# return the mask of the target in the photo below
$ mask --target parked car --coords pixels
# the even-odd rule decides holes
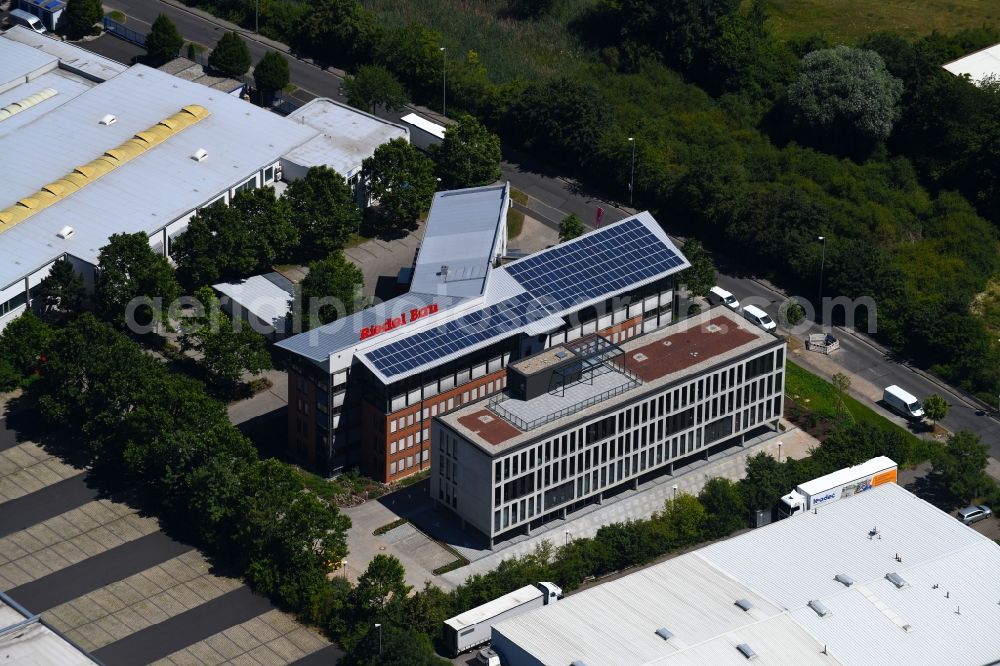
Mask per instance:
[[[920,401],[914,396],[897,385],[892,385],[884,388],[883,398],[884,402],[892,409],[906,418],[917,421],[923,419],[924,415],[923,407]]]
[[[982,505],[971,505],[958,510],[957,518],[966,525],[970,525],[977,522],[984,520],[992,516],[992,511],[988,506]]]
[[[497,653],[492,649],[487,647],[479,650],[476,664],[479,666],[500,666],[501,662]]]
[[[40,34],[47,31],[40,19],[32,14],[21,9],[11,9],[9,16],[9,23],[12,25],[20,25]]]
[[[752,305],[748,305],[742,308],[742,314],[744,318],[767,331],[774,331],[776,328],[776,324],[764,310]]]
[[[740,303],[732,293],[718,286],[714,286],[709,291],[707,297],[711,305],[725,305],[734,311],[739,312],[740,308]]]

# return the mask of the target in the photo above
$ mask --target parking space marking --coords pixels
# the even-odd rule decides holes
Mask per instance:
[[[45,452],[40,445],[33,442],[26,442],[0,452],[0,504],[19,498],[71,477],[81,474],[81,470],[76,469]]]
[[[198,551],[192,550],[156,566],[67,602],[43,613],[43,617],[87,651],[93,651],[127,636],[189,610],[242,586],[239,580],[219,577],[209,573],[210,565]]]
[[[157,531],[158,526],[155,520],[137,515],[136,511],[126,505],[103,499],[91,502],[28,528],[0,538],[0,589],[8,590],[33,581],[133,540]]]
[[[154,666],[215,666],[219,664],[288,664],[328,647],[331,643],[317,632],[300,625],[290,616],[278,610],[272,610],[216,634],[154,662]]]

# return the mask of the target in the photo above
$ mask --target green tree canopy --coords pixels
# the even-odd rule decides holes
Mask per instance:
[[[236,32],[231,31],[223,34],[214,48],[209,55],[208,64],[210,68],[232,78],[239,79],[248,71],[252,63],[251,56],[246,43]]]
[[[292,36],[294,42],[323,63],[344,67],[349,67],[368,61],[381,42],[382,30],[374,15],[355,0],[319,0],[310,5],[301,22],[296,23]]]
[[[949,409],[949,404],[945,398],[935,393],[928,397],[923,404],[926,416],[936,425],[940,421],[946,417]]]
[[[698,495],[698,500],[705,509],[707,516],[705,522],[706,531],[710,537],[721,537],[747,526],[748,513],[739,486],[727,478],[711,478],[705,485]]]
[[[309,273],[301,282],[299,292],[299,302],[296,306],[304,328],[313,328],[350,314],[360,307],[360,294],[364,281],[363,273],[353,264],[348,261],[341,252],[335,252],[324,259],[309,263]]]
[[[0,390],[9,390],[18,384],[39,374],[46,364],[51,344],[55,336],[55,331],[36,316],[29,309],[8,323],[0,334],[0,361],[7,369],[6,378],[0,372]]]
[[[77,39],[90,33],[96,24],[101,21],[103,14],[103,8],[101,0],[68,0],[66,6],[66,33],[72,39]]]
[[[407,102],[407,95],[403,86],[392,73],[383,67],[376,65],[361,65],[354,76],[347,76],[344,82],[344,87],[348,95],[348,103],[355,107],[375,114],[377,106],[381,106],[387,110],[391,111],[402,107]]]
[[[36,302],[40,305],[43,312],[50,319],[60,314],[66,315],[78,312],[83,304],[85,290],[82,277],[73,267],[70,261],[64,258],[54,263],[49,273],[36,288],[35,295]]]
[[[165,14],[159,14],[153,23],[150,30],[147,34],[144,45],[146,49],[148,62],[151,66],[158,67],[177,57],[184,41],[175,24]]]
[[[105,320],[123,326],[134,322],[144,326],[166,315],[167,309],[178,296],[179,288],[173,269],[165,257],[153,251],[149,244],[149,238],[143,231],[133,234],[115,234],[111,236],[107,245],[100,250],[98,258],[98,274],[95,293],[97,310]]]
[[[686,285],[693,295],[706,296],[711,288],[716,285],[715,276],[715,265],[700,241],[696,239],[690,239],[683,246],[683,253],[690,263],[691,267],[681,272],[678,277],[678,284]]]
[[[443,189],[454,189],[492,184],[501,178],[500,162],[501,157],[500,137],[491,132],[472,116],[462,115],[457,123],[446,128],[444,141],[437,147],[432,156],[436,164],[437,173],[441,180]]]
[[[434,174],[434,166],[432,161],[403,139],[395,139],[378,147],[372,156],[363,160],[362,171],[368,193],[378,204],[379,212],[394,226],[404,228],[411,226],[429,207],[437,184]]]
[[[563,243],[583,235],[585,231],[584,223],[575,213],[571,213],[561,221],[559,227],[559,242]]]
[[[233,320],[222,311],[220,303],[211,287],[205,286],[196,291],[194,296],[198,303],[193,314],[183,319],[181,345],[183,349],[197,351],[200,355],[200,363],[205,369],[212,381],[225,391],[231,391],[239,382],[244,373],[257,374],[271,366],[270,358],[266,350],[263,336],[241,320]]]
[[[254,84],[260,94],[261,104],[270,105],[276,93],[284,89],[290,81],[290,73],[287,59],[281,54],[275,51],[268,51],[259,61],[253,71]]]
[[[365,571],[359,578],[354,593],[356,607],[369,618],[382,618],[391,601],[404,599],[411,589],[405,582],[405,569],[396,557],[378,553],[371,561]]]
[[[291,182],[283,195],[290,207],[292,221],[301,236],[298,255],[306,257],[324,257],[343,248],[351,234],[360,228],[362,213],[355,201],[350,188],[342,177],[328,166],[310,168],[305,177]]]
[[[749,458],[746,464],[746,476],[741,482],[740,486],[744,499],[745,506],[750,510],[762,509],[767,510],[772,509],[782,495],[790,491],[792,487],[787,484],[785,471],[781,463],[765,452],[761,452]]]
[[[989,447],[981,443],[979,436],[969,431],[963,430],[952,435],[943,449],[932,460],[934,472],[940,475],[943,482],[952,494],[963,501],[970,501],[978,497],[986,488],[988,478],[985,472],[988,461]]]
[[[842,45],[809,53],[801,61],[798,79],[787,89],[788,101],[794,124],[807,133],[808,139],[817,139],[820,144],[834,146],[841,141],[856,141],[869,142],[886,140],[900,114],[900,101],[903,89],[902,82],[889,73],[880,55],[876,52]]]

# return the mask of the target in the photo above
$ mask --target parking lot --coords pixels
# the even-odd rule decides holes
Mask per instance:
[[[174,540],[160,530],[157,521],[120,502],[104,497],[88,484],[86,470],[71,467],[32,442],[21,440],[0,418],[0,588],[108,666],[155,663],[164,665],[267,664],[334,664],[342,652],[314,629],[305,627],[261,597],[252,593],[239,579],[218,575],[199,550]]]

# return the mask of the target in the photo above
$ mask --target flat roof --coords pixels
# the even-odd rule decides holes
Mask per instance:
[[[484,292],[494,258],[499,248],[500,235],[506,232],[506,214],[509,198],[509,182],[500,185],[439,192],[434,195],[424,228],[424,234],[420,243],[410,287],[411,292],[464,297],[480,296]]]
[[[61,69],[56,69],[38,76],[27,82],[0,93],[0,109],[10,104],[27,102],[32,96],[47,89],[55,90],[55,94],[30,106],[21,105],[18,112],[0,121],[0,137],[17,132],[23,127],[28,126],[42,116],[65,104],[97,84],[84,78]]]
[[[128,66],[71,43],[62,41],[48,34],[40,34],[23,26],[14,26],[2,34],[6,38],[30,46],[42,52],[58,58],[60,67],[88,77],[98,82],[107,80],[125,71]]]
[[[508,365],[508,368],[512,368],[526,375],[532,375],[546,368],[558,365],[570,361],[578,356],[564,344],[558,344],[533,355],[514,362]]]
[[[319,132],[315,137],[285,154],[285,159],[307,168],[327,165],[345,178],[351,178],[359,171],[363,160],[371,156],[380,145],[397,138],[409,140],[409,130],[403,126],[327,98],[315,98],[290,114],[287,118],[298,124],[308,126]]]
[[[958,76],[968,75],[973,82],[977,83],[985,77],[992,75],[1000,75],[1000,43],[972,53],[956,60],[943,65],[944,69]]]
[[[257,275],[238,281],[221,283],[213,285],[213,289],[226,296],[236,305],[241,307],[279,332],[284,333],[286,329],[286,319],[294,299],[294,287],[290,280],[277,273],[269,273],[264,275]]]
[[[567,315],[621,293],[638,288],[683,270],[690,265],[649,212],[641,213],[495,269],[489,272],[485,292],[478,298],[439,296],[412,292],[376,306],[374,315],[367,310],[284,340],[276,345],[308,359],[329,372],[348,367],[355,357],[385,384],[398,381],[518,334],[541,335],[562,326]],[[362,328],[405,312],[414,305],[436,305],[437,312],[362,341]]]
[[[443,140],[445,136],[446,127],[426,119],[414,113],[410,113],[399,119],[403,122],[414,126],[438,138]]]
[[[100,249],[114,233],[154,232],[208,202],[314,135],[315,131],[217,90],[183,80],[143,65],[138,65],[86,91],[14,133],[0,137],[0,154],[13,156],[6,175],[0,207],[4,208],[57,180],[190,104],[198,104],[209,111],[207,117],[29,218],[0,233],[0,252],[14,260],[0,262],[0,289],[67,253],[94,264]],[[76,230],[70,239],[58,239],[57,232],[67,224]],[[207,159],[198,162],[190,158],[199,147],[208,151]],[[114,114],[118,121],[106,126],[98,121],[107,114]]]
[[[476,403],[437,418],[490,455],[496,455],[568,427],[572,424],[633,401],[673,383],[698,374],[712,367],[764,348],[781,346],[782,341],[723,306],[717,306],[707,312],[631,339],[619,345],[625,354],[605,363],[624,368],[629,374],[611,371],[593,377],[591,381],[575,384],[558,394],[547,393],[528,401],[508,399],[489,407]],[[521,429],[520,424],[504,418],[504,411],[525,422],[569,410],[566,415],[530,429]],[[632,377],[638,377],[642,382],[628,387]],[[586,405],[576,410],[572,408],[578,405]]]
[[[80,649],[45,624],[41,619],[31,615],[15,605],[6,595],[0,594],[0,657],[4,664],[10,664],[14,666],[99,666],[96,662]]]
[[[1000,596],[1000,546],[892,482],[808,513],[752,530],[567,597],[558,602],[493,625],[495,646],[498,634],[544,663],[630,663],[635,664],[748,663],[735,647],[745,641],[764,663],[891,664],[980,664],[993,662],[1000,653]],[[808,603],[818,599],[830,612],[822,618]],[[847,574],[856,582],[848,588],[834,579],[837,574]],[[895,572],[906,582],[901,589],[885,578]],[[662,626],[674,634],[667,642],[653,633]],[[745,613],[733,604],[744,597],[753,607]],[[882,538],[868,538],[873,526]]]
[[[232,78],[211,76],[205,73],[204,68],[199,64],[187,58],[179,57],[159,67],[160,70],[186,80],[198,83],[230,94],[243,88],[243,82]]]
[[[8,33],[4,32],[4,39],[0,39],[0,90],[5,90],[7,87],[25,82],[28,76],[41,70],[48,70],[55,69],[58,65],[58,58],[6,37]]]

